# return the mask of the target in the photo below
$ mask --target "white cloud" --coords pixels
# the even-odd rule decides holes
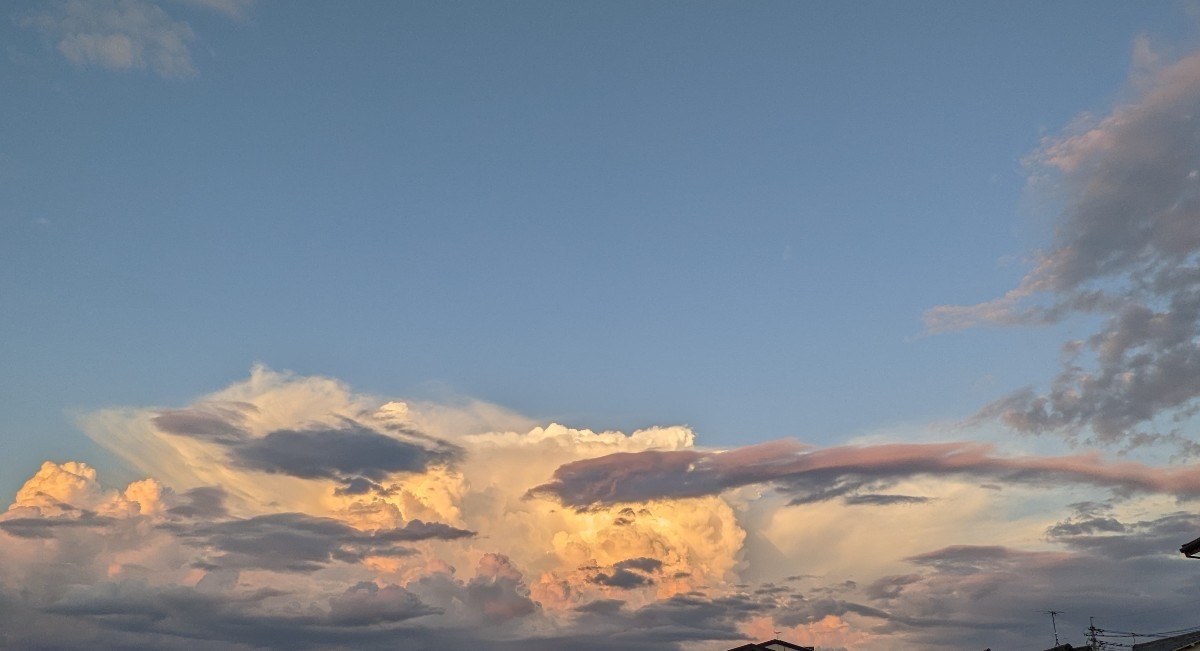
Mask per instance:
[[[149,0],[69,0],[46,11],[27,16],[22,21],[24,25],[36,28],[54,40],[58,50],[69,62],[82,67],[98,67],[115,71],[148,70],[166,78],[185,78],[196,73],[190,46],[196,39],[195,33],[187,22],[174,18],[159,5]],[[188,0],[189,4],[202,6],[235,19],[243,19],[251,3],[243,0]]]
[[[103,646],[221,648],[277,642],[311,647],[553,649],[624,651],[708,648],[778,629],[803,642],[873,651],[902,648],[949,649],[1021,641],[996,631],[1028,610],[1022,586],[1066,609],[1096,606],[1071,591],[1102,576],[1124,581],[1139,571],[1175,586],[1171,544],[1197,522],[1174,512],[1174,502],[1159,495],[1108,500],[1087,482],[1051,493],[999,478],[983,487],[969,475],[936,476],[921,462],[889,479],[878,499],[849,503],[836,499],[789,506],[792,494],[755,481],[697,496],[670,498],[668,493],[579,510],[528,492],[579,461],[632,459],[647,455],[710,456],[687,427],[656,427],[631,433],[597,432],[554,424],[509,430],[528,421],[499,407],[464,400],[456,405],[421,404],[364,395],[331,378],[297,376],[257,367],[248,378],[183,406],[104,410],[81,420],[87,434],[150,476],[121,490],[106,488],[87,464],[46,462],[20,490],[0,521],[0,601],[25,615],[9,626],[14,640],[44,639],[67,649],[82,644],[60,630],[87,630]],[[758,475],[798,454],[845,455],[781,442],[718,454],[728,473],[744,462]],[[310,455],[323,436],[348,444],[323,461]],[[274,454],[272,463],[246,464],[245,449]],[[400,456],[373,460],[355,451],[364,446]],[[413,454],[416,449],[452,451],[444,456]],[[927,497],[924,501],[884,499],[895,495]],[[361,485],[340,473],[363,472]]]

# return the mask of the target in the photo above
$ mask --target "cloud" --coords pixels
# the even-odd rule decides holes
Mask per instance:
[[[223,518],[229,514],[224,505],[226,494],[224,490],[219,487],[198,487],[185,492],[180,496],[182,503],[172,507],[167,511],[171,514],[187,518],[209,519],[208,520]]]
[[[203,403],[184,409],[164,410],[150,420],[160,430],[166,433],[203,439],[226,445],[232,445],[244,440],[247,434],[241,425],[244,411],[254,410],[254,405],[247,403]]]
[[[229,18],[241,20],[246,18],[250,9],[256,2],[256,0],[176,0],[185,4],[190,5],[223,14]]]
[[[844,502],[849,505],[863,505],[882,506],[908,504],[921,504],[930,501],[930,498],[918,496],[883,494],[859,494],[857,495],[850,495],[843,498]]]
[[[1030,605],[1065,611],[1057,623],[1064,642],[1081,643],[1090,615],[1101,628],[1150,632],[1177,628],[1179,598],[1197,586],[1194,572],[1180,572],[1178,553],[1169,548],[1133,556],[1098,554],[1087,551],[1024,551],[1001,545],[953,545],[914,556],[908,559],[919,572],[888,578],[873,590],[872,600],[890,614],[887,624],[875,630],[890,635],[902,634],[913,648],[956,648],[943,642],[950,635],[959,640],[957,648],[1012,648],[1019,645],[1021,628],[1030,626]],[[1157,577],[1152,583],[1144,582],[1147,576]]]
[[[353,482],[342,478],[365,478],[377,482],[393,472],[422,472],[429,464],[450,462],[459,455],[460,450],[448,444],[432,449],[371,430],[348,420],[342,427],[335,429],[277,430],[258,438],[239,442],[230,446],[230,454],[236,463],[250,469],[308,479],[325,478],[347,481],[349,489],[354,490]]]
[[[884,488],[901,480],[924,475],[954,475],[1019,484],[1079,483],[1104,487],[1121,494],[1140,492],[1171,494],[1181,498],[1200,497],[1200,466],[1188,465],[1158,468],[1132,462],[1108,462],[1096,453],[1055,457],[997,457],[989,445],[978,443],[894,444],[813,449],[792,441],[776,441],[720,452],[695,451],[620,453],[569,463],[555,470],[552,480],[529,491],[531,496],[550,496],[571,507],[582,508],[657,499],[699,497],[749,485],[769,484],[790,496],[793,505],[843,498],[852,504],[888,505],[922,503],[925,499],[899,495],[860,494],[860,490]]]
[[[1112,461],[1098,454],[1010,457],[973,442],[816,447],[785,440],[721,451],[698,448],[691,429],[659,426],[630,433],[593,431],[556,424],[533,426],[506,410],[472,401],[430,406],[362,394],[331,378],[298,376],[257,367],[245,379],[183,405],[103,409],[79,420],[89,436],[149,476],[119,489],[105,486],[94,469],[81,462],[47,462],[35,471],[0,518],[0,626],[7,646],[234,649],[274,645],[295,648],[694,651],[780,635],[798,642],[871,651],[1032,646],[1026,619],[1032,599],[1072,612],[1121,613],[1130,599],[1098,590],[1098,584],[1165,586],[1137,597],[1138,606],[1157,607],[1200,587],[1176,566],[1178,547],[1200,524],[1174,501],[1200,492],[1195,468]]]
[[[93,623],[107,630],[109,640],[136,640],[134,648],[151,648],[155,645],[189,643],[204,648],[229,648],[235,645],[270,646],[303,649],[360,644],[365,648],[382,648],[387,638],[403,638],[396,624],[437,613],[397,586],[370,588],[361,583],[330,599],[328,609],[286,613],[270,611],[270,601],[285,596],[273,591],[265,590],[216,595],[181,586],[162,587],[127,581],[101,583],[94,586],[77,589],[48,609],[47,613]],[[414,645],[400,648],[421,648]]]
[[[1103,517],[1071,517],[1048,528],[1046,532],[1046,538],[1069,548],[1116,560],[1161,554],[1165,551],[1176,549],[1181,543],[1194,537],[1200,529],[1200,515],[1184,512],[1175,512],[1162,515],[1150,520],[1123,522],[1110,515]]]
[[[73,517],[66,517],[62,516],[50,518],[36,517],[17,517],[0,520],[0,531],[15,536],[25,538],[53,538],[55,530],[67,527],[73,528],[82,527],[108,527],[117,521],[112,517],[98,516],[90,512],[84,511]]]
[[[307,479],[325,478],[343,482],[342,491],[348,494],[361,494],[380,489],[378,482],[394,472],[423,472],[430,464],[448,464],[461,456],[461,449],[443,440],[435,440],[393,424],[385,425],[386,434],[344,417],[333,427],[318,424],[300,429],[278,429],[256,437],[244,428],[245,413],[258,410],[253,404],[242,402],[207,402],[182,409],[164,410],[150,420],[160,432],[217,444],[224,447],[235,464],[249,469]]]
[[[163,77],[176,78],[191,76],[196,72],[188,46],[195,36],[188,24],[173,19],[157,5],[141,0],[101,0],[93,1],[71,0],[54,11],[35,15],[26,19],[25,24],[39,29],[57,41],[57,49],[71,63],[81,66],[97,66],[113,70],[149,69]]]
[[[921,575],[915,574],[906,574],[904,575],[890,575],[879,578],[867,587],[866,596],[873,600],[888,600],[897,598],[902,594],[905,587],[921,580]]]
[[[28,15],[21,20],[23,26],[35,28],[55,41],[58,52],[73,64],[82,67],[95,66],[116,71],[149,70],[165,78],[186,78],[197,73],[189,46],[197,39],[188,23],[174,18],[159,5],[148,0],[69,0],[52,5],[49,10]],[[188,4],[204,7],[236,19],[243,19],[252,3],[247,0],[184,0]]]
[[[642,557],[642,558],[627,559],[614,564],[610,573],[599,572],[589,580],[597,584],[622,589],[631,589],[651,585],[655,582],[652,574],[661,573],[663,564],[660,560]]]
[[[1097,314],[1105,320],[1090,337],[1064,345],[1065,360],[1048,391],[1020,390],[989,405],[979,414],[985,418],[998,418],[1021,433],[1059,432],[1074,440],[1087,433],[1097,442],[1135,447],[1158,442],[1172,443],[1184,454],[1200,453],[1200,448],[1177,429],[1160,430],[1154,423],[1162,416],[1188,417],[1195,410],[1200,392],[1200,354],[1196,354],[1200,330],[1200,132],[1194,124],[1200,108],[1200,52],[1167,65],[1143,53],[1137,60],[1134,99],[1102,117],[1081,116],[1061,135],[1048,137],[1030,158],[1034,185],[1054,185],[1066,205],[1056,222],[1053,246],[1036,255],[1036,264],[1016,288],[997,299],[971,306],[937,306],[924,315],[928,331],[941,332],[986,324],[1016,325],[1054,323],[1075,314]]]
[[[290,603],[329,616],[333,604],[362,606],[357,615],[339,609],[340,622],[384,616],[370,606],[384,599],[398,607],[411,602],[402,589],[429,608],[428,619],[441,645],[466,635],[461,645],[500,648],[509,640],[532,641],[530,648],[671,648],[662,631],[626,636],[619,645],[609,647],[603,634],[569,628],[578,606],[606,598],[610,592],[645,592],[631,598],[629,612],[702,586],[720,585],[733,576],[743,535],[730,506],[718,497],[650,502],[635,509],[564,510],[551,501],[523,499],[525,492],[563,463],[607,452],[684,449],[694,443],[691,431],[675,426],[628,433],[579,430],[553,424],[517,431],[502,428],[525,422],[506,410],[471,401],[448,405],[397,402],[356,394],[336,380],[279,373],[259,367],[246,380],[182,406],[101,410],[80,420],[89,436],[160,480],[134,483],[123,492],[102,488],[93,469],[79,463],[49,464],[24,487],[8,516],[13,531],[39,538],[0,535],[13,562],[0,562],[0,585],[41,586],[40,612],[65,598],[62,586],[143,581],[187,587],[208,596],[272,589],[288,596],[264,597],[252,625],[300,630],[307,622],[283,617]],[[71,501],[115,520],[90,526],[57,524],[85,512]],[[68,578],[37,561],[24,568],[18,558],[41,559],[74,569]],[[213,634],[214,641],[253,644],[254,635]],[[621,588],[632,577],[638,577],[644,591]],[[476,567],[475,575],[459,578],[455,567]],[[685,638],[703,639],[707,632],[675,632]],[[557,637],[545,631],[566,626],[571,632]],[[597,569],[602,567],[612,580],[596,582]],[[338,644],[358,644],[357,638],[337,637]],[[153,505],[144,511],[134,497]],[[432,639],[422,631],[412,639]]]
[[[330,620],[334,625],[349,626],[362,626],[396,622],[441,612],[424,604],[416,596],[399,586],[388,585],[381,588],[373,582],[363,581],[346,590],[345,594],[330,598]]]
[[[80,512],[97,511],[105,515],[151,514],[163,510],[170,491],[154,479],[149,479],[133,482],[122,492],[104,489],[97,480],[97,471],[85,463],[69,461],[61,464],[46,460],[34,476],[29,479],[18,491],[9,510],[18,508],[41,515],[76,515]]]
[[[256,568],[289,572],[314,572],[333,562],[359,563],[369,556],[393,556],[410,554],[412,550],[396,547],[396,543],[434,539],[451,540],[468,537],[474,533],[438,523],[425,523],[416,519],[403,527],[365,533],[331,518],[314,517],[298,513],[277,513],[241,520],[232,520],[183,526],[171,525],[165,526],[188,544],[217,552],[215,556],[204,559],[203,566],[210,568]]]

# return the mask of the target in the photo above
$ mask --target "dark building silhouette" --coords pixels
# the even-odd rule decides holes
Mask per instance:
[[[1184,634],[1137,644],[1132,647],[1133,651],[1174,651],[1193,650],[1200,649],[1200,631],[1194,631]]]
[[[814,651],[814,647],[803,647],[778,639],[774,639],[764,642],[747,644],[730,649],[727,651]]]
[[[1182,545],[1180,549],[1181,553],[1190,558],[1200,558],[1197,554],[1200,553],[1200,538],[1198,538]]]

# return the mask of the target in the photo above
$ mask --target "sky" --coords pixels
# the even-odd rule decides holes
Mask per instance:
[[[281,2],[277,0],[13,0],[0,10],[0,509],[0,648],[602,650],[716,651],[776,636],[829,651],[1050,648],[1052,609],[1063,641],[1080,644],[1087,625],[1145,635],[1199,626],[1200,565],[1177,552],[1200,528],[1200,6],[1183,2],[691,2]]]

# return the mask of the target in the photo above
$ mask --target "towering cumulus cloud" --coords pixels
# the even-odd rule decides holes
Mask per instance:
[[[979,443],[873,444],[821,448],[785,440],[726,450],[701,449],[687,427],[658,427],[626,434],[537,425],[500,407],[469,402],[452,405],[393,401],[355,393],[334,379],[288,375],[259,367],[247,379],[184,406],[104,410],[82,418],[85,432],[149,476],[122,489],[107,487],[86,462],[45,462],[21,488],[0,520],[0,628],[7,646],[161,648],[616,649],[721,649],[748,637],[786,636],[834,649],[956,648],[1019,643],[1031,596],[1053,597],[1060,586],[1148,574],[1167,588],[1142,604],[1158,604],[1187,581],[1175,568],[1170,546],[1200,524],[1171,505],[1200,495],[1200,470],[1192,466],[1156,467],[1092,455],[1015,456]],[[1052,483],[1061,494],[1049,499],[1043,488]]]
[[[1200,321],[1200,132],[1195,125],[1200,107],[1200,54],[1193,54],[1173,64],[1139,71],[1132,101],[1099,118],[1083,115],[1065,135],[1048,138],[1032,159],[1036,184],[1058,183],[1065,206],[1056,224],[1054,245],[1037,256],[1037,263],[1015,289],[999,298],[973,306],[940,306],[927,311],[926,324],[934,332],[985,324],[1049,324],[1079,313],[1102,315],[1104,324],[1091,336],[1064,346],[1066,360],[1047,392],[1024,389],[993,403],[982,412],[1026,433],[1059,432],[1077,440],[1088,434],[1101,443],[1134,446],[1155,442],[1172,442],[1191,455],[1199,450],[1179,425],[1160,417],[1192,413],[1200,393],[1200,355],[1197,350]]]

